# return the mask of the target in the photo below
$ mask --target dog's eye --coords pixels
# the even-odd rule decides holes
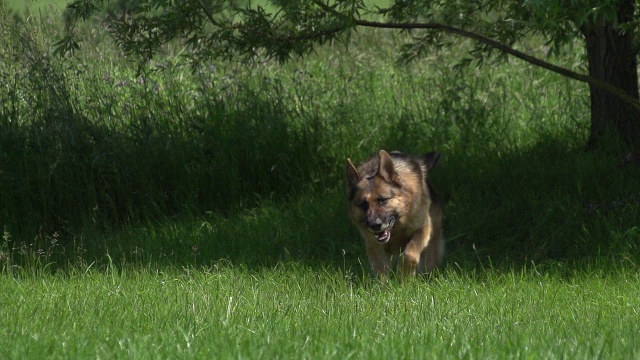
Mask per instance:
[[[367,210],[369,206],[367,202],[368,201],[363,200],[359,205],[359,207],[363,210]]]
[[[390,198],[385,198],[381,197],[377,199],[379,205],[385,205],[389,199]]]

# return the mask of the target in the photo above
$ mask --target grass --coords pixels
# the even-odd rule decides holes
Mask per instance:
[[[399,34],[367,30],[354,35],[351,48],[326,47],[309,57],[282,65],[267,63],[250,66],[212,62],[194,72],[182,65],[178,47],[168,47],[139,77],[102,31],[86,26],[82,53],[62,60],[52,56],[52,45],[61,28],[57,15],[13,18],[6,7],[0,7],[0,262],[0,358],[171,358],[175,357],[322,358],[596,358],[636,358],[638,354],[638,264],[640,168],[617,169],[624,146],[611,139],[608,148],[592,152],[582,151],[588,130],[588,88],[516,61],[451,71],[465,46],[435,53],[408,68],[394,65]],[[436,149],[444,154],[431,179],[445,200],[446,265],[431,278],[385,283],[370,282],[362,244],[346,216],[343,171],[346,156],[358,161],[382,148],[421,153]],[[553,60],[579,69],[582,55],[575,51]]]
[[[637,272],[633,274],[624,269],[600,269],[589,274],[575,274],[566,278],[537,273],[535,269],[506,273],[490,272],[479,275],[450,270],[438,274],[427,281],[418,280],[386,285],[356,278],[346,272],[290,264],[254,272],[241,267],[221,264],[212,268],[193,270],[109,268],[105,271],[89,270],[68,275],[17,279],[2,278],[2,335],[0,345],[2,358],[167,358],[184,357],[207,358],[387,358],[391,357],[455,359],[470,358],[636,358],[639,352],[637,313],[640,306]]]
[[[28,10],[37,13],[44,10],[49,9],[62,9],[71,1],[67,0],[4,0],[4,2],[9,8],[15,9],[19,11],[26,11]]]

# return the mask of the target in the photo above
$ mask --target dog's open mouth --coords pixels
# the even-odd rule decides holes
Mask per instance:
[[[391,233],[389,229],[386,230],[375,234],[377,241],[381,243],[385,243],[385,242],[389,241],[390,237],[391,237]]]
[[[377,241],[381,243],[385,243],[389,241],[391,237],[391,230],[395,222],[395,218],[392,217],[389,222],[385,229],[375,234]]]

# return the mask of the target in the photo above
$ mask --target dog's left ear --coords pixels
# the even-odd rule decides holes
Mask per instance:
[[[391,157],[384,149],[379,152],[380,161],[379,168],[379,174],[387,181],[391,181],[395,172],[393,162]]]
[[[441,155],[439,152],[435,151],[434,152],[430,152],[425,155],[424,156],[424,160],[428,171],[431,171],[437,164]]]

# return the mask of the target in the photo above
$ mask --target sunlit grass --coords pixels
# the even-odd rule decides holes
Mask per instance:
[[[11,8],[23,12],[28,9],[31,13],[37,14],[40,12],[47,13],[47,9],[51,8],[61,10],[69,3],[72,2],[69,0],[3,0],[6,5]]]
[[[0,349],[3,358],[67,358],[71,357],[146,358],[196,357],[201,358],[323,358],[386,359],[393,357],[453,359],[466,358],[637,358],[639,349],[637,312],[640,305],[637,273],[620,268],[610,273],[605,269],[591,273],[577,273],[565,278],[529,270],[504,273],[489,271],[478,277],[452,270],[442,272],[430,279],[387,284],[376,283],[333,269],[321,269],[288,263],[256,271],[221,264],[205,269],[108,268],[104,271],[87,270],[64,276],[28,276],[16,279],[0,277],[2,334]]]

